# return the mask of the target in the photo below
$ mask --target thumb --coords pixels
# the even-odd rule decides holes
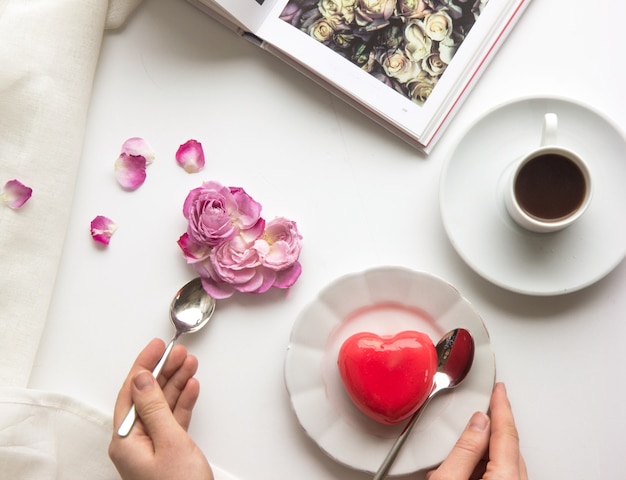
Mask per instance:
[[[155,445],[162,439],[167,439],[172,428],[180,428],[174,417],[168,403],[157,381],[150,371],[144,370],[135,375],[132,384],[132,395],[137,413],[143,424],[148,434],[152,439]]]
[[[442,478],[470,478],[486,453],[488,448],[490,431],[490,420],[488,416],[481,412],[476,412],[471,418],[464,431],[447,457],[437,469],[427,473],[426,479],[431,480]]]

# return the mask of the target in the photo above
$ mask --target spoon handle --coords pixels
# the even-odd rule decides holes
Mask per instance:
[[[438,391],[436,387],[431,394],[417,411],[412,416],[402,432],[398,437],[391,448],[386,457],[373,478],[373,480],[382,480],[386,477],[401,449],[425,408],[433,397]]]
[[[126,416],[118,428],[117,433],[120,437],[126,437],[130,432],[136,419],[136,409],[134,403],[133,403]],[[155,378],[158,376],[163,368],[179,334],[177,333],[172,339],[167,346],[158,363],[154,368],[152,373]]]

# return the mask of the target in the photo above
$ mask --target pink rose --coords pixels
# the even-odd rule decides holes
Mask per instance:
[[[200,187],[190,191],[184,203],[183,214],[189,222],[187,232],[189,242],[188,247],[192,250],[197,250],[197,246],[202,246],[212,248],[234,237],[241,230],[259,228],[263,228],[260,217],[261,205],[255,201],[240,188],[225,187],[217,182],[210,181],[205,183]]]
[[[206,182],[201,187],[191,191],[184,203],[183,212],[188,221],[187,231],[179,238],[178,243],[188,263],[192,265],[200,276],[204,287],[208,294],[217,299],[230,297],[234,292],[263,293],[273,287],[286,288],[292,286],[301,274],[301,266],[298,261],[301,248],[301,236],[294,221],[279,217],[267,223],[260,215],[261,206],[240,187],[224,187],[216,182]]]
[[[272,287],[285,288],[292,286],[301,274],[301,266],[298,261],[301,237],[294,222],[283,218],[278,218],[268,223],[267,228],[257,239],[249,235],[251,230],[245,231],[213,249],[205,260],[193,264],[197,272],[202,278],[205,289],[213,298],[226,298],[236,291],[250,293],[263,293]]]
[[[276,276],[276,272],[266,268],[262,264],[259,252],[256,248],[256,241],[249,242],[243,236],[239,235],[215,248],[210,254],[208,259],[195,265],[196,269],[202,278],[205,289],[213,298],[225,298],[231,296],[234,291],[253,293],[263,293],[273,286]]]
[[[283,270],[294,264],[299,258],[301,247],[301,236],[298,231],[295,222],[281,217],[273,220],[267,223],[263,237],[257,243],[263,242],[268,246],[263,248],[263,264],[270,269],[277,271]]]

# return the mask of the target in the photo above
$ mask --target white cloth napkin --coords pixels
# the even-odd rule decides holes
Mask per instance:
[[[142,0],[0,0],[0,190],[8,180],[17,179],[33,189],[32,198],[20,210],[12,210],[0,202],[0,478],[15,480],[95,480],[120,478],[106,454],[111,434],[111,417],[64,395],[26,389],[45,322],[64,241],[83,142],[86,117],[104,29],[119,27]],[[232,480],[231,476],[215,467],[216,480]]]
[[[0,474],[3,479],[12,480],[110,480],[120,479],[116,469],[108,458],[107,452],[112,430],[111,418],[94,409],[71,398],[58,394],[19,388],[0,388]],[[236,480],[231,475],[213,465],[215,480]]]
[[[19,210],[11,210],[0,201],[0,353],[0,386],[26,386],[44,326],[67,226],[84,135],[86,116],[104,28],[120,26],[141,0],[27,0],[0,0],[0,190],[8,180],[17,179],[33,189],[32,199]]]
[[[110,480],[119,478],[115,468],[106,455],[112,429],[110,419],[96,411],[80,404],[76,401],[60,395],[19,388],[0,388],[0,470],[3,478],[14,480],[28,479],[47,480],[61,479],[66,480]]]

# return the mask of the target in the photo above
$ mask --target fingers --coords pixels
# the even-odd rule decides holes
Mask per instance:
[[[182,345],[175,345],[172,350],[168,359],[158,379],[158,383],[162,388],[169,407],[173,410],[187,382],[197,371],[198,363],[196,358],[187,354],[186,348]],[[131,395],[131,387],[133,379],[140,371],[147,370],[151,371],[164,353],[165,345],[161,339],[153,339],[139,354],[128,374],[118,395],[114,411],[114,425],[118,425],[126,415],[133,401]]]
[[[166,398],[173,411],[181,393],[185,387],[189,379],[193,377],[196,374],[198,366],[198,360],[193,356],[187,355],[185,350],[185,356],[182,362],[175,371],[174,371],[166,378],[160,378],[160,383]]]
[[[133,400],[136,406],[138,415],[142,422],[147,433],[153,440],[157,449],[160,433],[182,428],[185,432],[189,427],[193,410],[199,395],[199,383],[193,376],[197,370],[198,364],[197,359],[192,356],[186,356],[181,366],[167,380],[162,390],[150,371],[141,371],[134,377],[131,391]]]
[[[426,480],[435,480],[439,478],[462,478],[469,479],[474,471],[485,455],[489,444],[490,426],[490,421],[488,416],[482,412],[476,412],[471,418],[464,431],[447,457],[437,470],[428,472],[426,476]]]
[[[131,385],[133,377],[141,370],[151,370],[160,358],[165,348],[164,342],[159,339],[152,339],[139,354],[131,368],[122,386],[118,395],[114,410],[114,425],[119,425],[126,414],[132,403],[131,392]]]
[[[190,355],[185,358],[183,363],[180,367],[166,382],[163,388],[164,394],[173,413],[175,418],[182,427],[187,430],[191,420],[192,412],[199,394],[199,383],[194,377],[198,367],[198,362],[196,357]]]
[[[517,479],[524,480],[528,479],[525,463],[521,455],[519,445],[519,439],[510,403],[503,383],[497,383],[492,394],[490,406],[491,420],[484,414],[480,412],[475,413],[451,452],[438,469],[428,472],[426,476],[426,480],[449,479],[465,479],[478,478],[473,475],[486,479]],[[489,458],[485,469],[483,459],[488,448]]]
[[[518,431],[517,431],[511,406],[503,383],[497,383],[492,394],[490,409],[491,409],[492,433],[489,452],[490,462],[493,463],[493,468],[504,478],[527,478],[525,464],[520,452]]]
[[[188,354],[185,346],[181,344],[176,344],[173,348],[158,378],[160,386],[164,387],[169,380],[181,367],[187,358]]]
[[[132,398],[135,404],[138,416],[142,423],[146,432],[154,444],[155,451],[158,450],[159,446],[167,442],[173,432],[180,429],[179,425],[172,414],[171,409],[157,381],[153,376],[151,371],[146,370],[142,370],[133,377],[131,388]]]
[[[173,410],[173,415],[180,426],[186,431],[188,430],[191,420],[193,410],[199,395],[199,382],[194,378],[190,378],[187,382],[179,397]]]

